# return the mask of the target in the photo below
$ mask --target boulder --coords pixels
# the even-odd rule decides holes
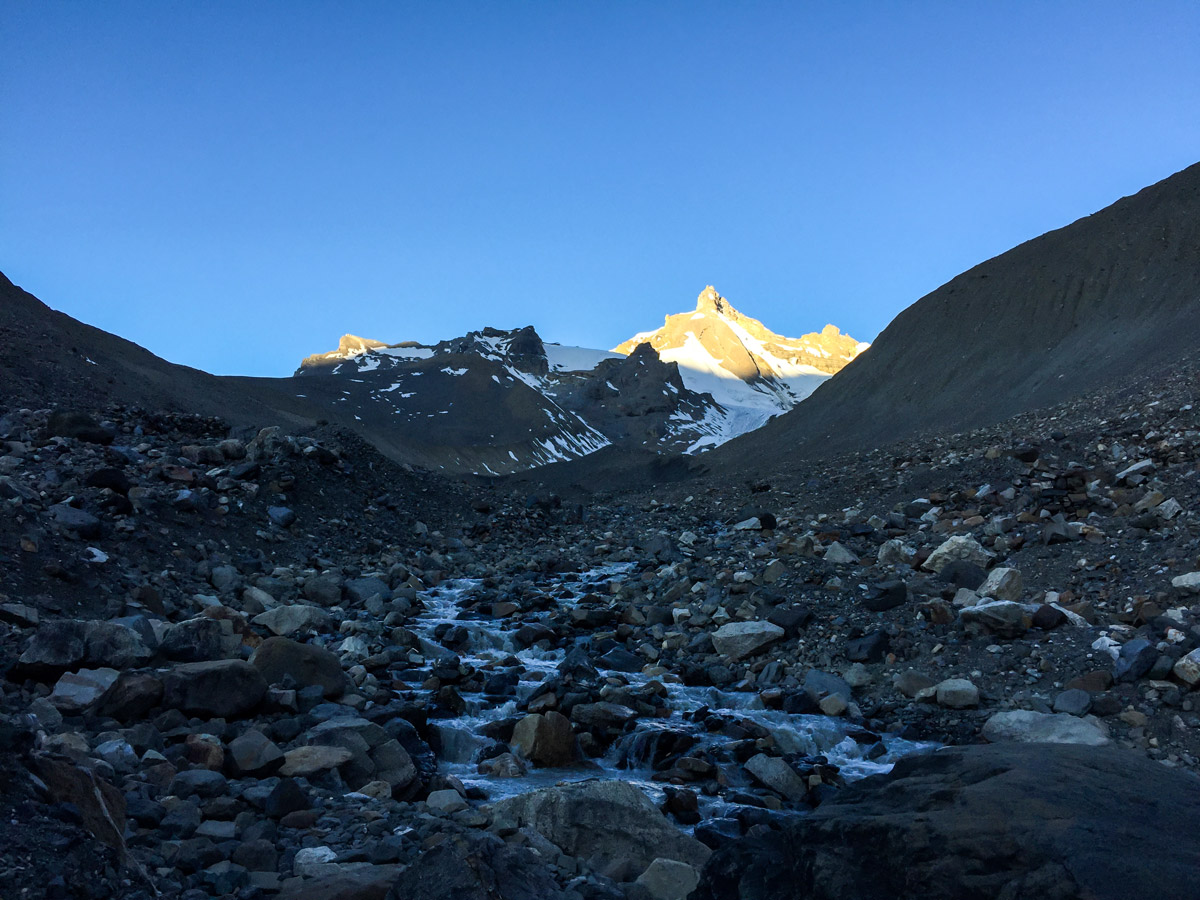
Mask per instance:
[[[715,651],[733,662],[753,654],[784,636],[785,630],[781,627],[766,621],[753,621],[749,622],[734,622],[723,625],[711,635]]]
[[[1127,900],[1132,897],[1182,897],[1194,894],[1194,877],[1200,862],[1200,837],[1192,825],[1200,814],[1200,780],[1191,774],[1115,748],[1044,744],[1015,747],[1002,745],[953,747],[900,759],[890,774],[867,778],[846,786],[810,814],[783,825],[783,829],[728,843],[712,855],[690,900],[960,900],[968,897],[983,900]]]
[[[263,677],[255,667],[242,660],[220,660],[182,664],[169,671],[163,678],[163,706],[178,709],[188,714],[203,717],[237,718],[254,710],[262,700],[268,687]]]
[[[803,800],[807,793],[807,786],[801,776],[782,759],[760,753],[745,762],[745,769],[759,782],[790,800],[797,801]]]
[[[277,684],[290,677],[299,687],[320,686],[326,698],[335,699],[343,695],[348,685],[348,680],[336,655],[329,651],[314,645],[299,643],[283,637],[273,637],[267,639],[255,650],[250,659],[250,664],[255,667],[269,684]]]
[[[350,761],[354,754],[350,750],[340,746],[320,745],[312,745],[295,748],[284,754],[284,761],[279,771],[285,777],[309,776],[334,769]]]
[[[950,563],[957,560],[969,562],[985,569],[994,557],[993,553],[984,549],[977,541],[967,536],[960,535],[951,537],[933,551],[922,565],[925,570],[940,573]]]
[[[269,774],[282,766],[284,759],[284,752],[260,731],[252,727],[229,743],[229,758],[235,772],[241,775],[262,775]]]
[[[101,699],[96,708],[97,714],[104,717],[110,717],[122,722],[128,722],[142,718],[161,703],[164,691],[162,680],[148,673],[126,673],[121,674],[112,686]]]
[[[86,665],[94,667],[108,667],[120,670],[144,665],[152,656],[152,652],[138,633],[123,625],[106,622],[74,620],[50,620],[41,624],[18,661],[21,670],[35,675],[57,672]]]
[[[1011,601],[1015,602],[1020,600],[1023,593],[1023,580],[1020,572],[1016,568],[999,567],[990,572],[982,584],[978,587],[977,592],[984,597],[989,597],[995,600]]]
[[[528,715],[516,724],[510,744],[526,759],[538,766],[552,767],[569,765],[574,759],[574,736],[570,721],[563,715],[554,711],[548,711],[543,714]]]
[[[667,820],[646,794],[633,785],[618,781],[590,781],[542,789],[499,801],[493,807],[495,816],[510,819],[520,827],[532,829],[570,855],[594,860],[594,869],[625,862],[638,872],[644,871],[657,857],[672,859],[700,867],[711,852],[697,840],[682,833]]]
[[[646,889],[652,900],[685,900],[699,883],[699,874],[693,866],[674,860],[660,858],[653,861],[647,869],[636,879],[636,883]]]
[[[254,617],[251,621],[268,629],[276,636],[289,637],[298,634],[310,634],[335,630],[332,617],[323,609],[305,604],[296,604],[275,607]]]
[[[493,834],[454,836],[432,849],[417,855],[412,864],[403,870],[387,895],[387,900],[521,900],[566,900],[567,895],[560,889],[552,872],[537,854],[528,848],[508,844]]]
[[[119,674],[114,668],[98,668],[64,673],[56,684],[49,699],[56,709],[67,715],[71,715],[81,713],[101,698],[117,681]]]
[[[1021,604],[1009,601],[994,601],[963,608],[958,616],[963,624],[978,624],[999,637],[1012,639],[1024,634],[1031,624],[1030,616]]]
[[[980,700],[980,694],[978,689],[971,681],[959,678],[945,680],[936,685],[935,695],[938,705],[955,709],[978,707]]]
[[[991,716],[982,728],[981,735],[992,743],[1006,742],[1079,744],[1091,746],[1101,746],[1110,742],[1107,725],[1093,717],[1080,718],[1066,713],[1049,714],[1025,710],[1011,710],[997,713]]]

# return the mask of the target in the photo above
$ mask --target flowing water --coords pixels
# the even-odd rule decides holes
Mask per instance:
[[[531,768],[525,777],[499,778],[477,773],[478,752],[489,743],[482,730],[489,722],[521,715],[517,704],[541,688],[542,680],[553,677],[567,650],[518,649],[513,639],[516,629],[530,621],[529,615],[513,621],[488,618],[459,618],[463,603],[482,589],[479,581],[464,579],[445,582],[421,594],[426,608],[415,624],[422,651],[429,660],[453,655],[433,637],[439,625],[466,628],[471,637],[462,650],[452,653],[463,663],[485,671],[500,671],[499,663],[516,658],[524,669],[514,697],[500,702],[481,693],[463,695],[467,708],[460,717],[430,722],[440,736],[440,771],[481,789],[493,800],[556,784],[594,778],[622,779],[638,785],[659,802],[663,798],[662,784],[652,780],[655,771],[650,764],[656,741],[684,730],[697,740],[696,749],[729,741],[729,737],[709,734],[700,723],[685,717],[705,707],[709,714],[752,722],[768,731],[783,752],[825,756],[847,781],[888,771],[899,757],[934,747],[883,734],[881,743],[860,743],[850,734],[862,731],[845,720],[817,715],[797,715],[766,708],[756,692],[688,686],[655,676],[668,692],[663,704],[671,710],[670,718],[639,718],[633,730],[619,738],[602,758],[568,768]],[[609,581],[624,579],[635,565],[627,563],[596,568],[588,572],[554,576],[542,586],[562,606],[570,606],[587,593],[607,593]],[[601,675],[612,674],[635,686],[653,679],[641,673],[609,672],[598,666]],[[719,799],[701,797],[705,815],[719,815],[725,807]]]

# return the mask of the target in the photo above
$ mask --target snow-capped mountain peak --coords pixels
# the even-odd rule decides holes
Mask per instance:
[[[706,449],[764,424],[768,418],[786,411],[811,394],[822,382],[848,364],[868,346],[842,333],[833,325],[795,339],[776,334],[758,320],[741,313],[710,284],[700,294],[694,311],[668,315],[660,330],[639,333],[613,350],[628,355],[640,344],[650,344],[664,361],[677,363],[685,385],[693,392],[710,394],[721,407],[721,413],[709,414],[710,440],[692,449]]]

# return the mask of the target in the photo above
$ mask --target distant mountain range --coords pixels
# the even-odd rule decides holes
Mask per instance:
[[[610,446],[665,453],[698,453],[716,446],[788,410],[867,347],[832,327],[795,339],[780,336],[735,309],[710,286],[700,296],[693,312],[669,316],[660,330],[638,334],[609,352],[544,342],[532,326],[512,331],[486,329],[430,346],[412,342],[394,344],[345,334],[336,350],[307,357],[297,371],[297,396],[352,417],[373,432],[397,431],[418,448],[420,463],[439,469],[480,474],[504,474],[585,456]]]

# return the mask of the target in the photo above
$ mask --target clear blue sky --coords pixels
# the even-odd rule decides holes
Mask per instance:
[[[707,283],[777,331],[794,335],[833,322],[860,339],[871,339],[904,307],[968,267],[1200,160],[1200,3],[879,3],[431,2],[412,3],[4,2],[0,12],[0,270],[53,306],[177,361],[222,373],[287,374],[306,353],[330,349],[344,331],[389,340],[437,341],[478,327],[535,324],[547,340],[607,347],[688,307]]]

